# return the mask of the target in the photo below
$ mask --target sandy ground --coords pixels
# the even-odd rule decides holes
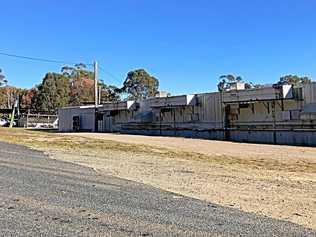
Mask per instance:
[[[77,163],[95,168],[99,172],[108,174],[143,183],[192,197],[243,210],[293,222],[316,229],[316,148],[249,144],[181,138],[137,136],[129,135],[103,134],[79,133],[81,134],[62,134],[68,136],[77,136],[83,138],[130,143],[138,146],[149,145],[153,146],[160,150],[166,149],[204,154],[213,157],[222,157],[223,161],[228,157],[232,162],[211,162],[207,160],[183,159],[175,157],[160,156],[156,154],[115,151],[107,150],[103,152],[98,151],[80,152],[62,152],[50,151],[51,155],[56,158]],[[237,158],[243,162],[233,162]]]

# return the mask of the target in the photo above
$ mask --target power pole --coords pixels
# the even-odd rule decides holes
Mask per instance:
[[[17,110],[18,104],[18,100],[16,99],[14,103],[11,116],[10,123],[10,128],[12,128],[14,124],[15,112],[16,108]]]
[[[97,107],[99,103],[98,98],[98,65],[96,61],[94,63],[94,79],[95,95],[95,106]]]
[[[99,88],[98,99],[98,104],[101,105],[102,89],[102,87],[101,86],[97,87]]]

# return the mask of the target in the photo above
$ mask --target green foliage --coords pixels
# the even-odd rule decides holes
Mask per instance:
[[[93,72],[88,70],[85,64],[81,63],[80,63],[73,66],[64,66],[61,70],[62,74],[67,78],[68,78],[70,85],[70,93],[69,104],[73,106],[76,106],[84,104],[93,103],[94,99],[94,74]]]
[[[44,111],[51,112],[55,111],[58,108],[66,106],[69,104],[69,97],[70,91],[68,78],[60,74],[56,73],[47,73],[44,78],[42,83],[37,87],[37,92],[33,100],[36,109],[40,111]]]
[[[242,82],[243,80],[241,76],[235,76],[231,74],[227,74],[229,75],[223,75],[219,77],[220,81],[217,86],[219,91],[221,92],[226,90],[229,89],[230,85],[230,83],[237,82]],[[251,86],[251,84],[247,83],[247,87],[252,87]],[[250,88],[246,88],[248,89]]]
[[[94,80],[86,78],[78,77],[80,78],[75,78],[70,81],[70,93],[69,104],[73,106],[76,106],[84,104],[93,103],[94,99]]]
[[[296,86],[301,85],[308,84],[312,82],[312,81],[313,80],[306,76],[302,77],[300,77],[296,75],[285,75],[287,76],[282,76],[278,82],[276,83],[279,85],[284,85],[288,84],[289,85],[294,85]]]
[[[120,90],[118,87],[111,85],[106,85],[102,80],[99,83],[100,88],[101,86],[101,104],[107,102],[115,101],[119,101],[120,99],[121,88]]]
[[[35,104],[33,104],[34,96],[35,96],[37,92],[37,88],[32,88],[30,89],[21,89],[19,93],[20,99],[20,108],[27,109],[35,110]]]
[[[220,76],[220,79],[223,80],[230,82],[240,82],[242,81],[242,77],[240,76],[235,76],[231,74],[227,74],[229,75],[224,75]]]
[[[34,88],[30,89],[21,89],[13,87],[4,87],[0,88],[0,102],[1,108],[8,108],[12,107],[12,104],[19,96],[20,100],[20,108],[26,109],[30,109],[35,112],[55,112],[58,108],[66,106],[74,106],[94,103],[94,73],[88,70],[85,64],[77,64],[73,66],[65,66],[61,69],[61,73],[47,73],[40,84]],[[121,93],[128,93],[130,99],[142,99],[155,96],[158,91],[159,83],[157,79],[151,76],[143,69],[133,71],[129,72],[122,88],[119,88],[112,85],[107,85],[102,81],[98,82],[101,89],[101,103],[115,101],[119,101],[121,98]],[[5,81],[0,69],[0,84]]]
[[[87,70],[87,66],[85,64],[81,63],[77,64],[73,65],[75,66],[67,66],[62,67],[61,71],[63,75],[69,78],[88,78],[92,80],[94,77],[94,73],[91,71]]]
[[[158,79],[150,75],[143,69],[140,69],[129,72],[127,75],[127,77],[123,84],[123,89],[122,87],[121,91],[129,94],[129,99],[143,99],[155,96],[158,93],[159,83]]]

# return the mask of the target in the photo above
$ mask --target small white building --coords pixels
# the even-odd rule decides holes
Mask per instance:
[[[60,108],[58,111],[59,125],[59,131],[65,132],[82,131],[94,132],[96,131],[96,127],[95,123],[96,119],[96,107],[91,105],[87,106],[69,107]]]

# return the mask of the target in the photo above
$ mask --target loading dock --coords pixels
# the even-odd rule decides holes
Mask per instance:
[[[80,130],[104,132],[115,132],[136,134],[193,137],[211,139],[280,144],[305,145],[316,146],[315,128],[316,124],[316,84],[312,83],[298,87],[294,87],[289,85],[246,90],[234,90],[202,94],[152,98],[136,101],[126,101],[104,104],[97,107],[93,106],[63,108],[59,110],[59,131],[74,131],[72,124],[73,116],[80,116]]]

